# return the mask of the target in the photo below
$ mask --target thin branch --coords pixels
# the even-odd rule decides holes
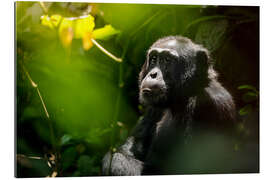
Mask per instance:
[[[103,52],[108,56],[112,58],[114,60],[118,62],[122,62],[122,59],[115,56],[109,52],[104,48],[96,41],[93,39],[90,40]]]
[[[38,87],[36,88],[39,96],[42,103],[42,105],[44,109],[45,113],[47,117],[47,118],[51,118],[50,117],[45,104],[42,97]]]
[[[48,10],[45,5],[44,2],[39,1],[39,4],[46,15],[48,12]]]
[[[22,65],[23,69],[25,72],[32,86],[33,87],[35,88],[37,92],[43,107],[45,113],[48,120],[49,127],[51,138],[52,145],[55,152],[57,155],[58,150],[57,147],[58,147],[56,143],[56,139],[53,128],[52,122],[51,120],[45,104],[42,96],[39,90],[38,86],[32,79],[30,75],[26,69],[24,65]],[[56,167],[55,167],[57,171],[58,163],[56,163]]]
[[[42,96],[39,90],[38,86],[32,79],[25,67],[23,65],[23,68],[31,84],[34,88],[36,88],[38,94],[42,104],[44,110],[47,117],[47,118],[51,118],[50,117],[45,104]]]

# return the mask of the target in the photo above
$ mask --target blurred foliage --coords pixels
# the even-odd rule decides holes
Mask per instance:
[[[257,108],[259,105],[259,94],[258,90],[254,87],[250,85],[243,85],[238,87],[239,90],[246,90],[245,94],[242,95],[242,100],[247,103],[248,103],[248,104],[244,106],[244,107],[239,110],[239,114],[242,115],[248,114],[248,113],[252,111],[253,108]],[[254,107],[251,106],[253,105]]]
[[[16,75],[17,111],[16,132],[17,140],[16,157],[17,161],[16,172],[16,177],[96,176],[101,174],[101,160],[106,152],[110,149],[114,149],[125,140],[137,120],[143,116],[144,108],[138,102],[137,77],[145,58],[147,48],[159,38],[169,35],[184,35],[205,46],[210,50],[215,61],[215,67],[220,73],[220,80],[233,94],[240,115],[239,131],[244,131],[246,135],[244,140],[258,145],[258,133],[259,45],[258,35],[259,27],[258,7],[206,6],[131,4],[126,4],[51,2],[16,2]],[[47,116],[45,109],[49,112]]]

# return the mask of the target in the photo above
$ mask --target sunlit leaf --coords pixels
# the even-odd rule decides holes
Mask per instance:
[[[252,108],[250,104],[249,104],[245,106],[239,110],[239,114],[241,115],[245,115],[249,113],[250,111],[251,113]]]
[[[118,121],[117,120],[117,124],[119,127],[123,127],[124,125],[122,122]]]
[[[84,34],[90,33],[92,32],[95,26],[94,19],[95,18],[90,15],[87,15],[87,16],[79,18],[75,20],[75,38],[82,38],[86,35]]]
[[[105,40],[116,34],[120,33],[120,31],[115,29],[110,25],[107,25],[102,28],[96,29],[93,31],[93,35],[95,39],[98,39]]]
[[[72,20],[67,18],[63,18],[63,19],[59,27],[59,36],[63,30],[64,29],[69,28],[73,28],[73,21]]]
[[[62,18],[60,15],[52,15],[50,18],[51,23],[56,27],[58,26]]]
[[[40,20],[41,18],[41,24],[48,27],[52,29],[54,28],[49,16],[48,15],[45,15],[41,16]]]
[[[253,91],[258,94],[258,90],[253,86],[249,85],[242,85],[238,87],[239,90],[244,89],[252,90]]]
[[[60,34],[60,39],[64,47],[69,47],[72,42],[73,37],[74,33],[72,27],[65,27],[67,28],[63,28]]]
[[[91,33],[86,33],[83,37],[82,41],[83,43],[83,48],[84,50],[88,50],[93,46],[93,42],[91,40]]]
[[[66,134],[63,136],[62,137],[60,141],[60,144],[63,145],[69,144],[67,143],[71,140],[72,136],[67,134]]]

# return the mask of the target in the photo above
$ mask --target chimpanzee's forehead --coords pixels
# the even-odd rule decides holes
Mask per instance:
[[[160,42],[154,45],[154,47],[164,48],[168,49],[172,49],[177,50],[175,49],[179,48],[179,42],[175,39],[170,39],[172,40],[168,40],[166,41]]]
[[[167,48],[162,48],[154,47],[150,49],[148,53],[151,54],[151,53],[157,51],[155,52],[161,53],[165,52],[169,53],[174,56],[176,57],[180,57],[179,56],[176,50]]]
[[[153,44],[153,45],[150,50],[150,52],[154,50],[158,51],[159,52],[167,51],[174,55],[178,57],[186,54],[187,45],[188,46],[190,46],[190,44],[188,41],[183,41],[185,40],[180,41],[176,39],[169,39],[169,40],[158,42]],[[193,48],[191,47],[187,49],[189,49],[189,51]]]

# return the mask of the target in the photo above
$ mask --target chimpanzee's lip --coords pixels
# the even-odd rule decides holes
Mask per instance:
[[[140,91],[142,91],[143,95],[151,95],[152,91],[150,88],[144,88]]]

